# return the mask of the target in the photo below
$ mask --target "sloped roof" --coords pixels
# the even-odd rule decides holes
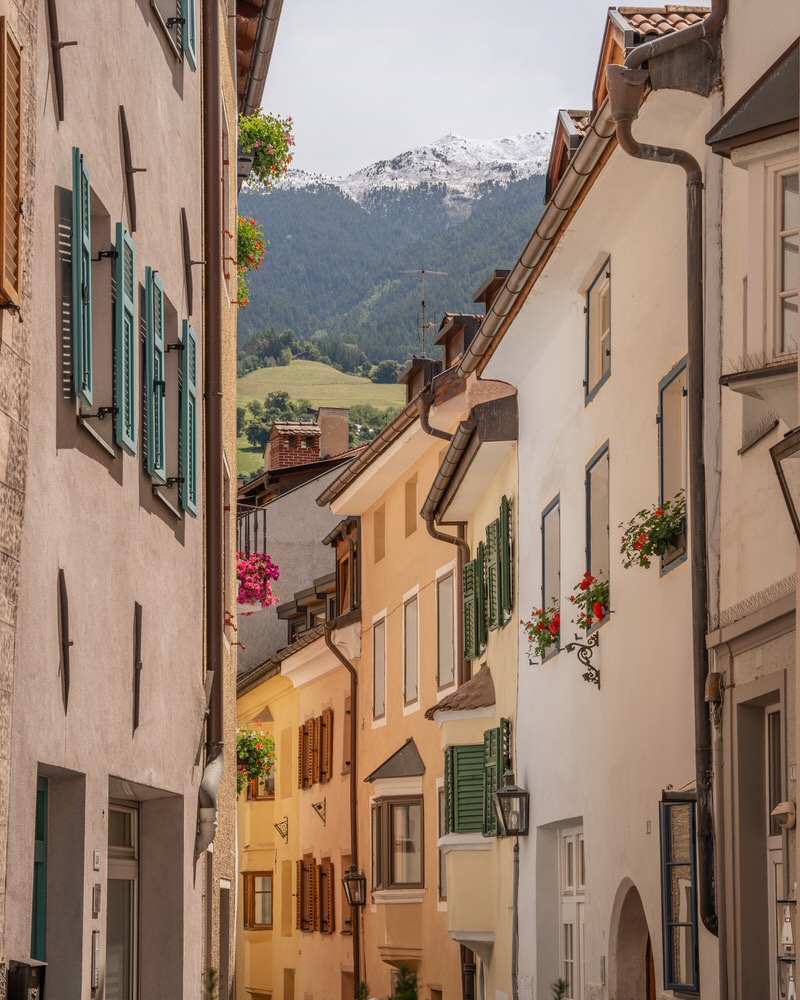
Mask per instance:
[[[437,711],[464,711],[494,706],[496,702],[494,685],[490,670],[487,664],[483,664],[477,674],[455,691],[444,698],[425,712],[425,718],[432,719]]]
[[[378,779],[420,776],[424,774],[426,769],[413,738],[409,737],[404,744],[364,779],[365,783]]]
[[[678,5],[666,5],[649,7],[617,7],[617,13],[626,20],[632,29],[641,37],[666,35],[702,21],[709,13],[709,7]]]
[[[571,121],[576,132],[583,136],[588,129],[592,114],[591,110],[587,110],[565,109],[565,112]]]

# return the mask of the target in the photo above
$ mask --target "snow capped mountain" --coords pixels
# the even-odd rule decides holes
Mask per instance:
[[[475,140],[449,134],[428,146],[405,152],[389,160],[380,161],[344,177],[332,177],[292,169],[276,187],[296,189],[325,185],[335,186],[359,204],[369,200],[377,191],[407,191],[424,184],[443,185],[448,189],[448,200],[451,204],[472,200],[483,185],[488,183],[505,184],[545,173],[552,143],[552,133],[537,132],[533,134],[486,140]]]

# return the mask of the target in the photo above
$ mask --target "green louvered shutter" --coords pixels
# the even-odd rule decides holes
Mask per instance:
[[[485,548],[483,542],[478,542],[475,561],[476,566],[475,571],[476,594],[475,607],[477,656],[481,653],[486,645],[487,632],[486,625],[486,603],[485,570],[486,563]]]
[[[71,248],[72,280],[72,353],[73,387],[77,397],[84,406],[91,408],[93,400],[92,370],[91,273],[91,202],[89,172],[79,147],[72,147],[72,208],[73,218]]]
[[[180,416],[180,475],[182,479],[180,487],[180,505],[194,516],[197,512],[197,491],[198,487],[197,464],[197,338],[194,330],[188,320],[183,320],[183,345],[181,369],[182,378]]]
[[[121,222],[117,222],[116,227],[115,293],[116,297],[114,308],[115,405],[117,409],[114,419],[115,441],[130,454],[134,456],[136,448],[135,364],[136,344],[135,275],[135,254],[133,240]]]
[[[191,70],[195,72],[197,63],[196,18],[196,0],[182,0],[182,14],[184,21],[182,28],[182,43],[183,55]]]
[[[500,530],[500,521],[497,519],[486,526],[486,580],[487,602],[487,617],[489,629],[496,629],[501,623],[500,600],[500,567],[499,560],[500,548],[499,544]]]
[[[484,764],[482,805],[483,831],[484,836],[497,836],[499,831],[492,796],[493,792],[501,786],[504,772],[511,767],[510,752],[510,725],[508,719],[501,719],[500,727],[484,732],[483,759]]]
[[[503,495],[501,502],[499,524],[499,557],[500,571],[499,575],[500,589],[500,602],[501,624],[505,624],[510,620],[513,608],[513,569],[511,545],[511,511],[510,502],[507,497]]]
[[[463,566],[462,575],[462,615],[464,656],[467,660],[478,655],[477,641],[476,586],[476,561],[472,560]]]
[[[452,824],[452,831],[456,833],[477,832],[482,831],[483,821],[484,773],[484,749],[481,744],[450,747],[453,757],[452,796],[453,803]]]
[[[454,760],[453,747],[447,747],[444,752],[444,786],[445,808],[445,827],[443,833],[448,834],[454,832],[455,802],[454,799]]]
[[[165,464],[165,397],[164,314],[164,298],[161,280],[151,267],[145,267],[146,302],[146,347],[145,394],[147,409],[147,443],[146,466],[148,472],[156,481],[164,483],[166,479]]]

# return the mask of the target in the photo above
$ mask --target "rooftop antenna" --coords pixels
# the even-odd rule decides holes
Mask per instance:
[[[429,322],[427,318],[427,308],[425,296],[425,278],[427,274],[447,276],[448,272],[437,271],[423,268],[424,269],[416,269],[402,270],[398,273],[407,274],[421,274],[421,306],[419,320],[420,341],[421,349],[421,356],[426,358],[425,339],[427,330],[435,326],[435,322]]]

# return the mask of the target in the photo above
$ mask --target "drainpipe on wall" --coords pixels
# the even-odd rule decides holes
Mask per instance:
[[[699,900],[702,922],[712,934],[718,935],[718,918],[715,888],[714,827],[712,784],[713,771],[711,725],[705,694],[708,660],[706,644],[708,597],[708,564],[706,548],[706,500],[703,431],[704,381],[704,337],[702,173],[698,162],[687,151],[638,143],[632,134],[632,122],[636,119],[649,73],[640,67],[648,60],[674,50],[694,40],[703,38],[720,27],[727,11],[727,0],[713,0],[709,16],[699,23],[636,47],[628,54],[624,66],[608,65],[606,72],[612,118],[615,122],[618,142],[627,154],[637,158],[680,166],[686,173],[688,342],[688,403],[689,497],[688,510],[692,592],[692,640],[694,685],[695,753],[698,817]],[[720,969],[725,960],[720,944]],[[720,857],[716,871],[722,872]]]
[[[204,442],[205,460],[204,505],[206,571],[205,578],[206,596],[205,619],[206,672],[213,674],[206,735],[206,765],[199,789],[198,828],[194,853],[198,858],[213,841],[216,830],[217,794],[224,766],[223,749],[223,539],[223,481],[221,317],[222,210],[220,178],[222,174],[220,93],[219,4],[203,4],[202,31],[203,70],[202,95],[204,125],[203,182],[204,255],[205,263],[204,304]]]
[[[454,435],[431,426],[429,420],[429,412],[434,399],[434,393],[429,389],[427,392],[423,392],[417,399],[417,406],[420,422],[420,426],[427,435],[436,437],[446,441],[450,441]]]
[[[357,759],[358,681],[357,671],[353,665],[333,641],[332,634],[335,622],[326,622],[323,629],[324,638],[327,647],[347,670],[350,676],[350,816],[351,838],[351,865],[358,867]],[[360,997],[361,970],[360,955],[360,907],[353,907],[353,960],[354,982],[354,1000]]]

